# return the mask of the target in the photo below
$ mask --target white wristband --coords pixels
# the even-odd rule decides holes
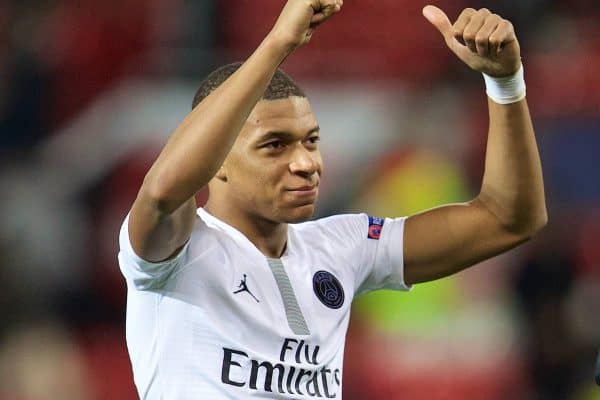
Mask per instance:
[[[526,87],[524,79],[524,72],[522,64],[518,70],[514,75],[505,77],[494,77],[484,74],[483,75],[485,82],[487,95],[495,102],[499,104],[509,104],[517,102],[525,98],[526,94]]]

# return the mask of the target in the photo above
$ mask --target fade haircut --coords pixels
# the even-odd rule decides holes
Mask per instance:
[[[285,73],[281,69],[277,69],[272,79],[264,93],[261,99],[268,100],[273,100],[284,99],[292,96],[307,97],[302,89]],[[195,95],[192,105],[192,110],[210,94],[238,70],[243,63],[237,62],[220,67],[212,72],[202,81],[198,90]]]

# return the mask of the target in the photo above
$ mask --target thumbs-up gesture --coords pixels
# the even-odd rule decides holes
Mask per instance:
[[[519,43],[516,37],[512,23],[496,14],[491,13],[488,9],[484,8],[477,10],[470,8],[464,9],[454,24],[452,24],[446,14],[440,9],[434,6],[428,5],[423,10],[423,14],[427,20],[437,28],[443,36],[448,47],[464,62],[473,69],[491,76],[498,77],[510,76],[517,72],[521,64]]]

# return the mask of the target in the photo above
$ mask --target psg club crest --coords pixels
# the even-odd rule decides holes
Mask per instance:
[[[343,305],[345,296],[342,286],[336,277],[329,272],[321,270],[315,273],[313,277],[313,288],[316,295],[321,302],[326,306],[333,309],[338,309]]]

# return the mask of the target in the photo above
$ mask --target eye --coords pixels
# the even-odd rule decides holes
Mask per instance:
[[[275,140],[265,144],[263,147],[270,149],[279,149],[283,147],[284,145],[282,141],[280,140]]]
[[[318,145],[316,144],[320,141],[320,137],[318,136],[313,136],[306,139],[306,140],[308,144],[313,145]]]

